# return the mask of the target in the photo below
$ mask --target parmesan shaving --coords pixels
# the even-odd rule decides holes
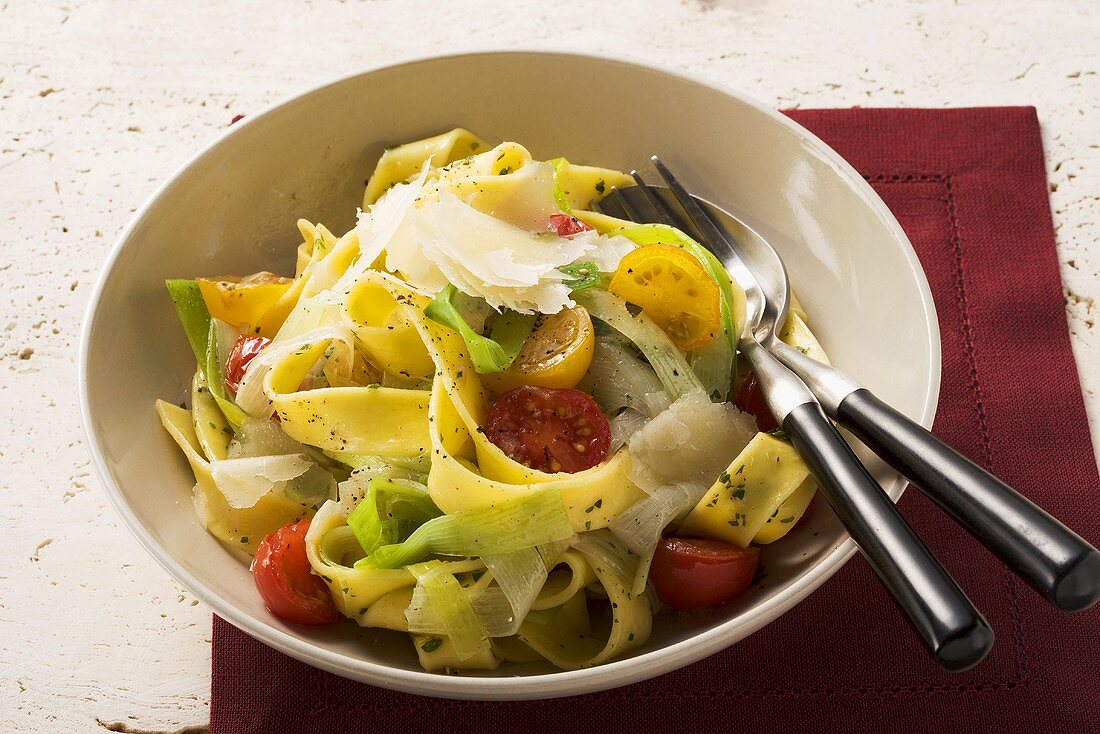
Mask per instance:
[[[751,415],[739,411],[731,404],[712,403],[705,393],[698,391],[684,395],[630,437],[628,445],[632,458],[631,481],[648,494],[653,494],[663,486],[688,483],[708,488],[748,443],[756,432],[755,422]]]
[[[614,272],[623,258],[638,246],[634,242],[623,236],[619,235],[604,236],[593,230],[586,230],[569,237],[573,241],[582,243],[589,248],[585,258],[596,265],[597,269],[602,272]]]
[[[358,258],[341,277],[333,289],[337,293],[342,293],[384,253],[411,253],[418,250],[410,240],[413,231],[407,226],[407,220],[422,192],[429,168],[429,162],[425,162],[416,178],[409,182],[394,186],[373,205],[368,212],[359,211],[356,229],[360,245],[360,252]],[[428,276],[431,265],[415,257],[400,258],[400,271],[413,274],[422,280]],[[444,283],[432,283],[434,293],[445,286]],[[387,265],[392,272],[395,266]]]
[[[440,192],[438,201],[416,209],[410,217],[416,232],[417,246],[401,253],[387,250],[387,269],[400,272],[413,286],[425,291],[440,290],[448,281],[466,294],[483,297],[494,309],[510,308],[521,313],[554,313],[573,305],[569,288],[561,282],[565,276],[555,269],[571,263],[588,253],[589,247],[583,243],[550,235],[533,234],[475,209],[448,192]],[[430,263],[433,267],[416,272],[409,269],[409,262]]]
[[[216,461],[210,464],[211,475],[218,489],[225,498],[230,507],[240,509],[252,507],[265,495],[308,471],[313,464],[300,455],[285,455],[281,456],[249,457]]]
[[[493,196],[478,193],[475,179],[445,174],[441,179],[425,183],[426,169],[413,181],[392,187],[368,212],[360,212],[357,228],[361,250],[359,258],[334,287],[336,294],[346,290],[383,252],[386,270],[400,275],[413,289],[433,297],[450,282],[465,294],[482,298],[496,310],[507,308],[523,313],[555,313],[574,304],[559,268],[580,261],[594,262],[602,272],[614,271],[622,257],[636,246],[625,237],[606,237],[592,230],[561,238],[546,230],[549,216],[556,211],[553,196],[553,168],[546,164],[527,165],[506,177],[511,187]]]

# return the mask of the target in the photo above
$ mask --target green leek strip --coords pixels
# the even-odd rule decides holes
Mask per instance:
[[[724,338],[720,343],[717,339],[691,355],[690,362],[712,396],[724,401],[728,398],[735,366],[737,342],[741,334],[740,324],[743,320],[738,305],[745,299],[737,297],[736,287],[722,264],[710,251],[676,228],[659,224],[646,224],[621,229],[615,232],[640,245],[660,243],[677,245],[691,253],[699,262],[719,287],[721,295],[721,307]]]
[[[593,567],[599,574],[599,567],[605,568],[618,575],[625,580],[633,580],[637,574],[640,557],[631,551],[611,530],[606,528],[579,534],[572,547],[595,561]]]
[[[234,431],[239,432],[248,416],[230,398],[226,389],[223,370],[228,356],[221,354],[217,334],[217,321],[210,318],[205,362],[204,373],[211,394],[215,399]]]
[[[394,535],[402,541],[416,528],[443,514],[430,498],[425,488],[415,487],[409,484],[388,480],[383,490],[379,492],[380,509],[385,517],[400,528]]]
[[[402,543],[379,546],[372,554],[356,563],[356,568],[397,568],[421,561],[430,554],[437,554],[468,557],[507,553],[572,537],[573,531],[560,492],[544,490],[473,512],[440,516],[422,524]]]
[[[576,294],[576,300],[584,306],[592,316],[604,322],[621,333],[638,347],[650,363],[669,396],[674,400],[691,392],[704,390],[703,386],[679,350],[664,331],[642,313],[631,317],[624,301],[610,292],[600,289],[592,289]]]
[[[471,608],[481,627],[489,637],[498,638],[515,635],[547,581],[547,568],[538,550],[533,547],[499,555],[487,555],[480,558],[490,571],[475,582],[464,587],[464,592],[470,600]],[[446,634],[447,630],[443,617],[447,614],[425,598],[422,589],[416,589],[406,615],[410,632]]]
[[[363,550],[368,555],[382,545],[394,542],[394,538],[387,532],[389,528],[383,525],[377,506],[377,480],[372,480],[368,486],[366,494],[347,518],[347,525],[352,531],[357,541]]]
[[[460,660],[467,660],[490,648],[489,637],[474,611],[471,600],[454,575],[448,571],[445,565],[437,561],[409,566],[409,571],[417,577],[419,586],[423,593],[423,605],[431,607],[452,644]]]
[[[486,555],[482,557],[494,580],[506,599],[511,610],[511,617],[508,621],[512,623],[510,630],[514,634],[547,581],[548,569],[538,548],[526,548],[511,553],[496,555]]]
[[[388,479],[374,478],[369,484],[366,494],[346,520],[365,554],[369,555],[383,545],[399,543],[405,539],[413,529],[418,527],[442,514],[428,496],[425,490],[416,488],[411,484]]]
[[[165,281],[168,291],[198,364],[203,367],[206,358],[209,330],[211,318],[197,282],[193,280],[179,279],[170,279]]]
[[[507,310],[496,317],[491,328],[490,335],[491,340],[500,345],[506,355],[507,363],[501,369],[506,369],[516,357],[531,333],[538,316],[537,314],[521,314],[515,311]]]
[[[557,563],[562,554],[570,548],[575,538],[571,537],[569,538],[540,545],[536,549],[540,555],[547,569],[552,569]]]
[[[687,360],[712,400],[718,402],[727,402],[732,386],[732,379],[736,353],[724,337],[720,336],[701,348],[687,354]],[[724,325],[722,331],[726,332]]]
[[[240,430],[246,417],[245,413],[228,398],[225,389],[215,335],[215,328],[196,280],[171,279],[166,281],[166,285],[200,369],[212,395],[235,432]]]
[[[425,316],[453,330],[461,335],[468,349],[476,371],[481,374],[504,371],[513,361],[533,328],[537,316],[506,311],[495,320],[489,337],[482,336],[472,329],[453,304],[457,289],[449,283],[425,309]]]

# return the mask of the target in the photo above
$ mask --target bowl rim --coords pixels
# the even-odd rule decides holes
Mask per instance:
[[[312,666],[346,677],[393,690],[439,698],[490,700],[542,699],[596,692],[652,678],[700,660],[730,646],[781,616],[835,574],[858,549],[850,536],[803,573],[801,577],[772,599],[708,630],[662,648],[584,669],[508,677],[455,676],[395,668],[319,647],[235,608],[182,566],[148,532],[130,508],[112,474],[92,425],[88,372],[92,334],[107,281],[124,249],[149,210],[176,181],[222,142],[256,120],[319,91],[376,72],[459,58],[549,55],[615,63],[645,69],[708,88],[761,112],[799,137],[817,155],[830,162],[897,240],[917,285],[928,334],[929,363],[926,379],[926,391],[918,422],[930,429],[936,412],[941,377],[940,334],[934,301],[924,270],[905,232],[873,188],[848,162],[814,134],[774,108],[707,77],[622,54],[593,54],[579,51],[535,48],[520,50],[490,49],[422,55],[372,66],[321,83],[277,101],[231,125],[183,163],[155,189],[127,223],[101,266],[84,312],[78,356],[77,385],[82,424],[95,469],[112,506],[137,540],[167,572],[234,626],[275,649]],[[906,485],[896,478],[890,492],[896,502]]]

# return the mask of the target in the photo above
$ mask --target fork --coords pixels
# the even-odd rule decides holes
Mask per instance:
[[[746,292],[748,316],[745,331],[739,337],[738,346],[753,367],[771,411],[790,438],[833,509],[917,633],[944,669],[961,672],[979,663],[991,649],[995,636],[983,617],[899,513],[895,505],[862,464],[825,414],[806,384],[775,357],[766,347],[787,317],[789,287],[784,269],[780,274],[781,298],[767,298],[761,284],[717,225],[655,157],[654,161],[703,245],[714,253]],[[598,205],[603,212],[638,222],[657,220],[675,227],[683,217],[654,188],[648,186],[636,172],[632,172],[638,185],[626,190],[615,190]],[[627,197],[628,190],[643,196]]]
[[[1085,610],[1100,600],[1100,551],[1008,485],[934,437],[930,432],[891,407],[845,372],[819,362],[775,338],[774,330],[764,342],[770,352],[801,378],[819,400],[828,415],[846,427],[904,477],[914,484],[1054,606],[1068,612]],[[785,268],[777,252],[757,234],[738,222],[743,237],[732,236],[728,227],[719,227],[655,155],[652,161],[692,223],[708,245],[725,263],[740,267],[764,288],[766,298],[786,297],[789,288]],[[662,207],[653,190],[640,180],[639,189],[667,224],[675,213],[667,204]]]

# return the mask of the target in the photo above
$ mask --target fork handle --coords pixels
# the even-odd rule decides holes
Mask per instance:
[[[873,451],[925,493],[1010,568],[1054,605],[1065,611],[1081,611],[1100,601],[1100,552],[1067,527],[1000,480],[942,442],[918,424],[886,404],[844,372],[816,361],[775,339],[768,349],[809,386],[830,416],[837,419]]]
[[[982,616],[898,512],[894,504],[864,467],[815,401],[796,406],[783,420],[783,427],[819,485],[820,489],[871,565],[942,667],[951,671],[963,671],[979,663],[993,646],[994,634]]]
[[[902,475],[908,478],[1014,571],[1058,608],[1067,611],[1079,611],[1094,605],[1100,597],[1100,552],[1074,532],[1006,484],[937,439],[929,432],[882,401],[864,387],[851,393],[840,402],[836,412],[837,419]]]

